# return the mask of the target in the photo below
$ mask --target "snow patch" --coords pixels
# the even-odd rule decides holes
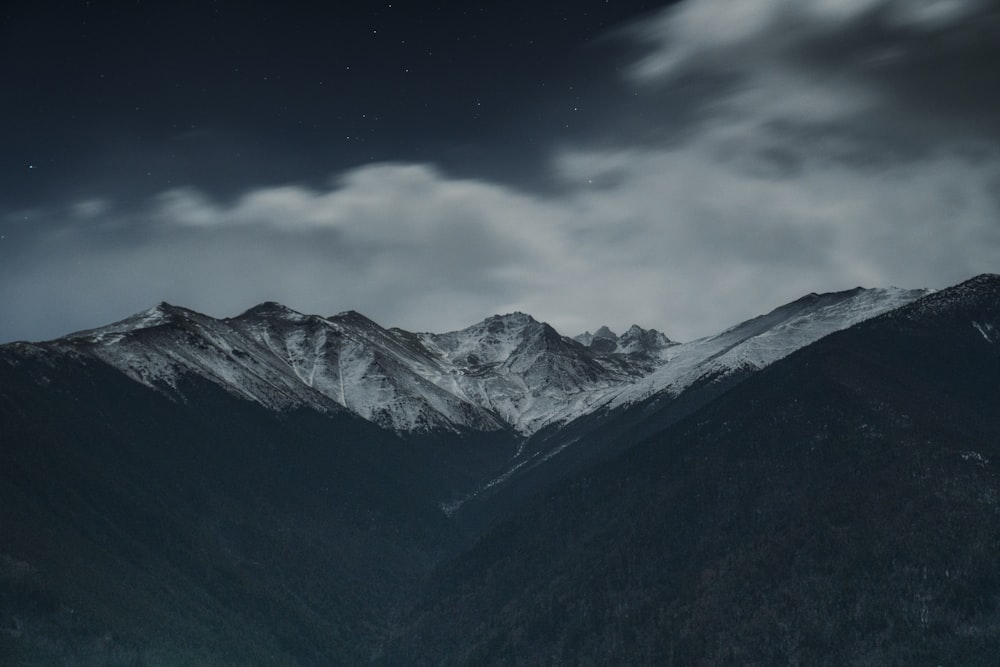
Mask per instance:
[[[981,324],[974,321],[972,323],[973,327],[977,330],[988,343],[995,343],[999,337],[997,331],[993,324],[989,323]]]
[[[961,456],[964,461],[970,461],[981,467],[986,467],[990,462],[988,458],[977,452],[971,450],[967,451],[961,452]]]

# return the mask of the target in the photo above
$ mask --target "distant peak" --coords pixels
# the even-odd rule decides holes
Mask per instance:
[[[602,326],[593,334],[593,338],[600,338],[613,340],[617,340],[618,336],[607,326]]]
[[[972,287],[981,287],[985,286],[992,287],[1000,286],[1000,274],[990,273],[984,273],[973,277],[963,283],[959,284],[957,287],[967,286]]]
[[[162,301],[157,304],[128,318],[129,319],[152,318],[158,316],[165,317],[181,315],[189,311],[187,309],[173,305],[165,301]]]
[[[510,313],[493,315],[485,319],[482,324],[492,333],[497,334],[510,329],[518,329],[539,323],[534,318],[527,314],[519,311]]]
[[[655,354],[669,346],[676,344],[664,334],[655,329],[645,329],[634,323],[619,339],[620,352],[642,352],[648,354]]]
[[[514,311],[514,312],[503,314],[496,314],[487,318],[487,321],[493,321],[516,322],[520,323],[525,322],[535,322],[536,320],[530,315],[520,311]]]
[[[372,327],[381,328],[377,323],[359,312],[355,310],[346,310],[329,317],[326,319],[332,322],[348,325],[355,326]]]
[[[119,334],[149,329],[169,324],[177,324],[198,315],[192,311],[162,301],[156,305],[113,323],[99,328],[83,330],[69,334],[64,338],[73,339],[89,338],[99,340],[108,334]]]
[[[186,317],[193,312],[185,308],[171,304],[165,301],[158,302],[158,304],[127,319],[144,320],[148,322],[152,322],[158,318],[166,320],[178,317]]]
[[[243,312],[239,317],[274,318],[292,319],[297,320],[305,316],[275,301],[265,301]]]
[[[351,309],[342,311],[328,318],[329,319],[370,319],[358,311]]]
[[[632,337],[637,336],[648,333],[656,334],[660,333],[655,329],[651,329],[647,330],[643,328],[636,324],[632,324],[630,327],[622,337]]]

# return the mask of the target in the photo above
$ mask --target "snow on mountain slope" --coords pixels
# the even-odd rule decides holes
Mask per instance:
[[[667,362],[650,374],[629,385],[609,398],[608,407],[616,407],[633,403],[665,391],[675,396],[700,379],[723,376],[742,370],[760,369],[829,334],[909,303],[926,294],[929,290],[908,290],[896,288],[876,289],[857,289],[820,295],[812,294],[780,307],[769,313],[739,324],[719,334],[669,348]]]
[[[423,375],[441,371],[439,363],[400,332],[389,332],[353,311],[328,318],[298,313],[275,303],[264,303],[234,318],[218,320],[191,311],[164,304],[107,327],[73,334],[55,344],[101,359],[147,386],[183,395],[178,383],[186,376],[198,376],[222,387],[232,393],[275,410],[307,407],[325,412],[346,409],[384,427],[403,432],[458,429],[499,430],[507,425],[493,414],[454,395],[427,380]]]
[[[537,321],[522,312],[495,316],[463,330],[442,334],[420,334],[421,340],[456,369],[443,383],[440,377],[430,378],[471,401],[494,411],[521,433],[530,433],[553,421],[562,421],[588,410],[595,399],[650,370],[621,355],[597,355],[581,344],[560,335],[548,325]]]
[[[515,429],[526,436],[547,425],[564,423],[601,408],[629,404],[662,392],[677,394],[697,380],[762,367],[827,334],[912,301],[925,292],[894,289],[858,290],[805,297],[717,335],[679,345],[659,332],[634,326],[620,337],[606,327],[571,340],[523,312],[494,316],[463,330],[438,334],[386,329],[353,310],[328,317],[301,314],[274,302],[263,303],[233,318],[217,319],[164,303],[116,323],[31,347],[31,354],[49,351],[92,357],[112,365],[136,381],[183,400],[186,378],[198,377],[275,411],[304,407],[322,411],[347,410],[384,427],[401,432]]]
[[[449,374],[450,369],[426,350],[417,338],[399,330],[386,330],[358,313],[351,311],[327,318],[300,315],[277,304],[263,304],[227,321],[234,329],[262,343],[309,387],[359,415],[382,426],[400,431],[451,430],[470,428],[477,430],[497,430],[505,428],[506,424],[490,412],[439,386],[432,379]]]
[[[323,411],[338,410],[334,402],[311,390],[267,349],[253,339],[233,330],[222,321],[182,308],[163,303],[156,307],[102,328],[77,333],[50,343],[59,351],[91,356],[112,365],[136,381],[174,396],[183,398],[181,380],[187,376],[196,376],[208,380],[234,394],[276,410],[305,406]]]
[[[592,348],[614,344],[617,349],[633,349],[626,337],[647,341],[641,348],[657,350],[658,365],[650,372],[616,386],[589,391],[572,405],[564,404],[546,420],[546,424],[567,425],[576,418],[638,403],[655,396],[675,397],[700,380],[713,381],[741,372],[758,370],[831,333],[904,306],[927,294],[928,290],[876,289],[858,288],[837,293],[810,294],[765,314],[732,327],[717,335],[679,344],[653,336],[654,332],[632,331],[620,338],[605,327],[592,334],[587,332],[573,339]],[[443,508],[451,514],[472,498],[507,483],[516,476],[534,470],[575,445],[581,438],[571,427],[566,438],[559,433],[547,433],[534,442],[529,441],[508,464],[507,469],[465,497],[453,500]]]

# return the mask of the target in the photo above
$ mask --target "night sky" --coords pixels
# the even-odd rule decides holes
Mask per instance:
[[[1000,10],[993,0],[688,0],[676,3],[603,0],[519,3],[363,2],[317,10],[314,4],[231,2],[92,2],[7,2],[0,17],[0,341],[49,338],[122,318],[164,300],[221,318],[268,299],[324,316],[355,308],[386,326],[441,331],[464,327],[494,313],[525,310],[570,335],[606,324],[620,331],[635,321],[679,340],[705,335],[810,292],[865,286],[942,287],[983,271],[1000,271]]]

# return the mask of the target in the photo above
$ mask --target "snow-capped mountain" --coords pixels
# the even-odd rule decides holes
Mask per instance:
[[[97,358],[147,386],[183,400],[185,381],[195,378],[210,381],[233,394],[278,411],[304,407],[324,412],[349,411],[396,432],[516,430],[527,434],[555,419],[565,419],[589,408],[588,401],[649,372],[657,360],[649,351],[597,354],[523,313],[495,316],[461,331],[442,334],[414,333],[382,327],[353,310],[328,317],[302,314],[270,301],[232,318],[218,319],[165,303],[116,323],[42,344],[19,344],[25,351],[50,352]],[[634,326],[635,336],[650,336],[643,329]]]
[[[620,337],[606,326],[601,326],[593,335],[588,331],[573,338],[597,353],[614,353],[648,357],[652,359],[658,358],[667,347],[678,344],[669,339],[666,335],[654,329],[646,330],[634,324],[627,332]]]
[[[679,394],[697,381],[717,379],[736,372],[758,370],[827,335],[907,304],[927,294],[929,290],[892,288],[866,289],[860,287],[846,291],[822,294],[810,294],[763,315],[744,322],[715,335],[666,349],[667,361],[651,373],[630,384],[608,398],[607,407],[617,407],[637,402],[659,393]]]
[[[662,392],[677,394],[698,380],[765,366],[827,334],[907,303],[926,293],[920,290],[856,289],[844,293],[810,295],[711,337],[678,345],[659,332],[635,326],[619,337],[606,326],[571,340],[523,312],[494,316],[463,330],[440,334],[386,329],[353,310],[328,317],[302,314],[270,301],[231,318],[218,319],[164,303],[116,323],[46,343],[18,344],[25,352],[64,354],[94,358],[114,367],[136,381],[183,401],[185,382],[195,378],[212,382],[233,394],[278,411],[305,407],[322,412],[348,411],[395,432],[514,430],[526,436],[548,425],[566,423],[596,410],[630,404]]]
[[[560,426],[558,430],[548,430],[524,443],[500,474],[484,482],[471,493],[442,505],[452,514],[474,498],[486,498],[488,503],[498,505],[494,494],[508,492],[516,504],[517,495],[538,482],[555,478],[574,465],[608,444],[622,428],[615,416],[633,407],[654,412],[670,404],[696,383],[709,391],[701,396],[711,396],[716,382],[725,387],[729,380],[737,381],[832,333],[877,316],[894,312],[924,296],[929,290],[879,289],[856,288],[848,291],[808,295],[715,335],[680,344],[670,342],[660,334],[631,330],[620,338],[606,327],[579,335],[574,339],[592,349],[637,350],[643,356],[656,349],[656,364],[650,371],[629,382],[589,393],[586,409],[554,415],[547,423]],[[590,435],[606,420],[616,424],[613,435],[599,433],[595,442]],[[680,413],[704,399],[688,394],[689,403],[680,406]],[[642,411],[643,419],[654,413]]]
[[[448,388],[473,403],[491,410],[522,433],[530,433],[550,423],[564,421],[592,409],[593,403],[607,393],[647,374],[665,359],[661,354],[665,347],[640,351],[597,350],[560,335],[550,326],[522,313],[491,317],[464,330],[442,334],[420,334],[421,341],[455,369],[448,379]],[[648,332],[636,326],[636,336],[648,335],[657,340],[663,336],[654,330]],[[434,378],[441,386],[443,378]]]

